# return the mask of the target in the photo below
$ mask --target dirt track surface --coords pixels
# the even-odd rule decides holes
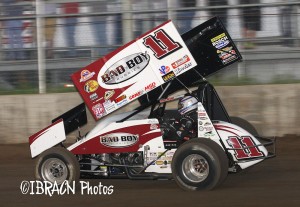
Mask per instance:
[[[86,206],[108,206],[112,207],[117,206],[152,206],[187,206],[191,207],[196,206],[219,206],[242,207],[249,206],[253,207],[264,206],[300,206],[300,137],[290,136],[277,139],[277,157],[272,159],[267,160],[257,165],[236,174],[230,174],[222,185],[218,188],[212,191],[196,192],[187,192],[183,191],[172,181],[163,180],[157,181],[134,181],[125,179],[109,180],[84,180],[89,182],[91,186],[98,186],[100,181],[102,185],[110,186],[114,186],[112,195],[81,195],[80,189],[76,191],[75,195],[53,195],[52,197],[44,195],[23,195],[20,190],[20,185],[23,180],[34,181],[33,175],[34,161],[30,158],[29,145],[0,145],[0,180],[0,205],[4,207],[13,206],[26,206],[30,207],[39,206],[45,207],[50,206]]]

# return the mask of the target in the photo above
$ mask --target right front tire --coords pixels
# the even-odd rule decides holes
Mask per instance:
[[[239,117],[230,117],[232,123],[242,128],[250,133],[251,135],[255,136],[259,136],[259,134],[256,129],[251,123],[244,119]]]
[[[172,171],[173,177],[176,182],[182,189],[191,191],[200,190],[210,190],[216,187],[222,183],[225,179],[228,173],[228,159],[223,149],[215,142],[209,139],[205,138],[196,138],[186,142],[179,147],[176,151],[172,160]]]

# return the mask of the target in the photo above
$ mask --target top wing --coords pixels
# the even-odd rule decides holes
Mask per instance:
[[[202,80],[202,77],[207,77],[228,66],[238,61],[243,60],[241,55],[226,29],[219,18],[215,17],[199,25],[187,32],[181,35],[184,41],[196,62],[197,62],[197,66],[186,72],[181,74],[177,79],[173,80],[168,88],[164,85],[149,92],[146,97],[145,95],[138,98],[141,105],[149,104],[156,102],[158,98],[164,90],[164,97],[178,90],[183,89],[183,85],[186,87],[190,87],[196,85],[194,84]]]
[[[220,19],[215,17],[201,24],[189,31],[181,35],[188,48],[192,54],[194,58],[198,64],[194,69],[205,78],[224,68],[238,61],[242,60],[242,57],[240,53]]]
[[[197,64],[182,38],[171,21],[167,21],[159,26],[103,57],[94,62],[82,69],[74,73],[71,77],[73,82],[93,116],[97,120],[106,115],[107,115],[141,96],[166,83],[196,66]]]

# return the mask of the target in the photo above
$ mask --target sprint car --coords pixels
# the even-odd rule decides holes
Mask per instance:
[[[221,21],[216,17],[203,23],[184,34],[180,35],[171,20],[166,22],[121,47],[71,75],[72,80],[84,102],[53,120],[51,125],[29,137],[31,156],[36,160],[35,175],[36,179],[60,183],[66,181],[76,181],[80,178],[116,178],[125,177],[131,179],[174,179],[177,184],[185,190],[207,190],[214,189],[222,183],[230,172],[237,172],[264,160],[275,156],[275,140],[260,137],[254,126],[242,118],[229,116],[214,87],[204,78],[226,67],[243,59],[241,55]],[[66,148],[63,144],[68,134],[86,124],[87,120],[86,107],[97,121],[95,126],[84,136],[79,133],[76,142]],[[130,103],[139,103],[139,106],[124,113],[111,113]]]

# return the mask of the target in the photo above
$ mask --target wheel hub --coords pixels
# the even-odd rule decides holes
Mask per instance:
[[[61,184],[63,181],[67,179],[68,174],[68,170],[66,164],[61,160],[57,158],[50,158],[46,160],[41,167],[41,174],[43,179],[52,182],[57,182],[57,184]]]
[[[182,163],[182,171],[184,175],[189,181],[194,182],[201,182],[205,180],[208,177],[209,173],[209,165],[206,159],[202,156],[198,154],[191,154],[184,159]]]

